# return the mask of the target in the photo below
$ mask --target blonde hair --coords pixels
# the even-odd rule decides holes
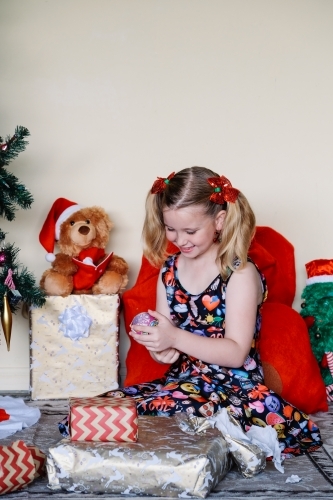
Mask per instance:
[[[146,214],[142,234],[144,255],[153,266],[160,267],[167,257],[167,240],[163,217],[164,208],[175,209],[183,208],[193,205],[201,205],[205,214],[214,218],[222,210],[226,210],[226,214],[217,251],[217,264],[221,274],[224,279],[228,276],[231,270],[235,270],[235,260],[241,261],[236,269],[240,269],[246,264],[248,251],[255,231],[255,216],[245,196],[240,192],[235,203],[216,204],[209,199],[214,189],[206,180],[211,177],[220,177],[218,174],[204,167],[195,166],[190,168],[186,168],[175,174],[166,185],[164,190],[156,194],[148,193],[146,200]]]

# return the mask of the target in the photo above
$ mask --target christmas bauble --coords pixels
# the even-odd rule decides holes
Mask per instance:
[[[4,265],[6,262],[6,254],[4,250],[0,250],[0,267],[4,266]]]
[[[7,295],[5,292],[3,299],[3,309],[1,312],[1,321],[4,334],[7,346],[7,350],[9,351],[10,349],[10,345],[12,326],[12,315],[10,307],[8,301]]]
[[[138,314],[132,319],[131,325],[148,326],[155,326],[158,324],[158,320],[147,312],[143,312]],[[147,334],[147,332],[142,331],[140,332],[136,332],[142,334]]]

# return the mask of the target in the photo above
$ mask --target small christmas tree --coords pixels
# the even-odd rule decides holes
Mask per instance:
[[[308,328],[312,350],[318,362],[323,380],[326,387],[327,401],[333,402],[333,259],[316,259],[305,264],[307,275],[306,286],[301,294],[302,301],[300,314],[304,319]]]
[[[45,297],[44,293],[36,284],[35,278],[27,269],[19,263],[18,258],[19,249],[14,247],[14,245],[5,243],[6,234],[0,228],[0,304],[1,320],[8,351],[10,347],[10,343],[12,320],[12,313],[16,312],[21,302],[39,307],[45,303]],[[29,130],[19,125],[15,130],[13,137],[7,137],[3,140],[0,136],[0,216],[10,221],[14,220],[17,208],[28,209],[34,201],[31,194],[24,185],[20,183],[16,177],[4,168],[23,151],[28,143],[25,138],[30,135]]]

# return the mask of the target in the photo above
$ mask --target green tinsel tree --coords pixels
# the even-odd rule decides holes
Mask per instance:
[[[9,345],[11,325],[11,313],[15,313],[19,307],[21,302],[25,302],[29,306],[33,305],[39,307],[45,303],[45,297],[44,293],[36,284],[34,276],[18,260],[19,249],[8,243],[5,243],[6,234],[0,228],[0,306],[2,326],[5,334],[8,349],[9,351]],[[12,174],[5,167],[23,151],[24,151],[28,142],[24,139],[31,134],[25,127],[17,126],[12,137],[9,136],[4,139],[0,136],[0,216],[10,221],[15,220],[15,214],[18,208],[26,209],[30,208],[34,200],[31,194],[21,182]]]
[[[326,386],[332,386],[333,382],[333,377],[327,361],[327,354],[333,353],[333,282],[319,282],[308,285],[304,289],[301,296],[303,300],[300,314],[305,320],[307,324],[310,337],[311,347],[320,367],[322,377]]]

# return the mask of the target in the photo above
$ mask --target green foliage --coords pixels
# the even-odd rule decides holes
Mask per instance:
[[[326,352],[333,352],[333,282],[316,283],[306,286],[302,293],[302,307],[300,313],[304,319],[312,317],[314,320],[313,325],[309,327],[309,331],[311,346],[318,363],[320,364]],[[329,385],[333,383],[333,378],[328,368],[320,366],[325,385]]]
[[[24,138],[30,134],[26,128],[20,126],[15,128],[15,133],[13,137],[7,137],[5,142],[3,144],[0,136],[0,216],[10,221],[14,220],[17,207],[24,209],[30,208],[34,200],[31,194],[22,183],[20,183],[16,177],[5,169],[4,166],[9,164],[10,161],[17,157],[20,152],[24,151],[28,143]]]
[[[29,305],[40,307],[45,303],[45,294],[37,285],[34,276],[24,266],[19,263],[18,258],[19,249],[11,244],[5,244],[4,241],[6,234],[0,228],[0,310],[3,311],[3,299],[5,292],[7,294],[11,311],[15,312],[18,308],[22,300]],[[4,142],[0,136],[0,216],[9,221],[15,220],[15,213],[18,208],[26,209],[30,208],[34,200],[31,194],[21,182],[12,174],[5,167],[23,151],[24,151],[28,142],[24,139],[31,134],[25,127],[17,126],[12,137],[7,136]]]
[[[6,291],[7,293],[11,311],[16,312],[20,305],[21,300],[25,302],[29,305],[40,307],[45,303],[45,296],[37,286],[33,274],[28,271],[27,268],[21,266],[17,267],[12,267],[15,271],[12,278],[15,286],[15,290],[12,290],[4,283],[8,275],[8,270],[7,266],[1,269],[0,278],[0,308],[2,311],[3,305],[3,298]],[[20,294],[18,297],[14,292],[18,290]],[[19,251],[16,248],[15,251]]]
[[[19,153],[25,150],[29,142],[24,139],[31,134],[27,128],[21,126],[17,126],[13,137],[7,136],[3,144],[2,141],[4,140],[0,136],[0,168],[5,165],[9,165],[10,162],[19,155]]]

